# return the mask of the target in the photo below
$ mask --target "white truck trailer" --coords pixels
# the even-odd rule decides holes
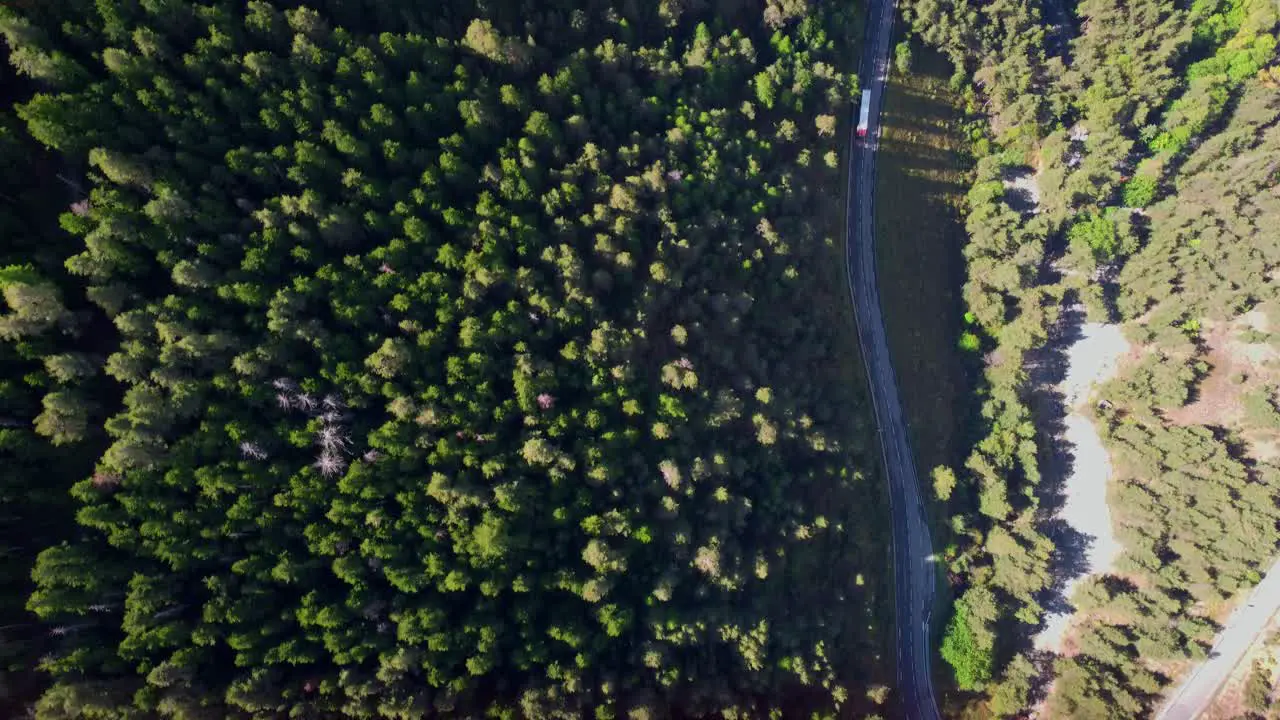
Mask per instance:
[[[859,111],[859,118],[856,130],[858,137],[865,137],[867,133],[869,124],[870,104],[870,90],[863,90],[861,94],[861,99]]]

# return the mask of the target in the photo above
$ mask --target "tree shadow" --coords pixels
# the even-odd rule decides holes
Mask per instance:
[[[958,164],[952,153],[921,143],[915,143],[900,141],[896,141],[891,144],[882,145],[886,154],[892,154],[894,163],[904,171],[933,171],[960,175],[956,170]],[[963,189],[963,182],[955,182],[956,189]]]
[[[1006,167],[1001,172],[1001,180],[1005,186],[1004,200],[1009,207],[1024,217],[1032,215],[1038,211],[1039,203],[1037,183],[1034,169],[1026,166]]]
[[[1042,5],[1042,9],[1046,30],[1044,41],[1047,56],[1061,58],[1066,65],[1071,63],[1070,40],[1079,34],[1078,23],[1073,20],[1077,3],[1073,0],[1050,0]]]

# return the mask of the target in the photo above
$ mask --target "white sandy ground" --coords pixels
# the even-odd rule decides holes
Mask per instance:
[[[1080,328],[1081,336],[1066,350],[1067,372],[1059,387],[1068,410],[1063,441],[1068,444],[1074,460],[1063,489],[1065,500],[1057,516],[1091,541],[1085,557],[1086,573],[1067,582],[1062,593],[1069,601],[1077,583],[1090,575],[1109,572],[1122,549],[1114,534],[1107,499],[1107,490],[1111,474],[1110,458],[1093,423],[1081,411],[1086,408],[1092,389],[1114,376],[1120,359],[1130,348],[1118,325],[1085,322]],[[1072,616],[1065,613],[1052,613],[1046,616],[1046,627],[1035,639],[1036,648],[1057,652]]]
[[[1030,198],[1032,204],[1035,208],[1032,212],[1039,213],[1040,197],[1040,191],[1038,183],[1038,174],[1029,171],[1017,175],[1004,181],[1006,191],[1011,190],[1019,190],[1027,193]]]

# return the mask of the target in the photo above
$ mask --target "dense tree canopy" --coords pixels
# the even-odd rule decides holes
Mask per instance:
[[[917,33],[952,57],[973,109],[981,107],[990,115],[990,137],[975,137],[976,168],[968,200],[967,349],[985,351],[983,437],[941,497],[953,510],[949,563],[960,594],[941,649],[960,690],[979,691],[988,711],[1004,717],[1025,711],[1035,682],[1054,689],[1045,710],[1052,717],[1148,717],[1177,662],[1202,657],[1216,628],[1206,609],[1256,582],[1263,564],[1276,552],[1280,470],[1264,447],[1274,440],[1277,311],[1275,275],[1280,266],[1276,120],[1280,111],[1275,47],[1280,18],[1274,3],[1240,0],[1081,2],[1075,6],[1076,22],[1048,22],[1057,4],[914,0],[906,9]],[[1039,662],[1028,641],[1053,590],[1052,510],[1045,507],[1038,462],[1051,444],[1063,442],[1047,420],[1032,412],[1031,352],[1053,337],[1059,306],[1079,299],[1096,321],[1121,320],[1140,351],[1099,394],[1098,421],[1118,472],[1111,493],[1124,553],[1115,575],[1091,579],[1074,601],[1085,619],[1071,631],[1075,653],[1054,663]],[[1205,393],[1239,398],[1244,411],[1215,417],[1191,406]]]
[[[885,563],[867,420],[840,270],[837,151],[856,81],[847,72],[856,10],[805,3],[441,3],[441,7],[371,2],[75,2],[0,9],[0,30],[38,92],[16,108],[32,137],[84,177],[83,189],[50,213],[49,263],[4,256],[4,392],[24,393],[0,441],[34,444],[28,464],[73,443],[94,466],[45,471],[71,485],[79,527],[40,553],[29,607],[49,628],[40,666],[54,681],[37,705],[41,717],[339,717],[665,715],[851,708],[884,671],[879,621]],[[5,466],[6,497],[31,480]],[[29,343],[58,341],[37,367]]]
[[[83,295],[65,287],[66,273],[60,269],[58,216],[74,199],[74,191],[59,181],[57,169],[26,135],[20,121],[10,112],[0,113],[0,237],[0,296],[4,300],[0,318],[0,586],[0,662],[0,715],[18,715],[20,708],[9,703],[29,692],[34,680],[31,672],[40,654],[48,649],[47,630],[23,611],[31,588],[31,568],[38,551],[64,538],[73,520],[66,492],[70,479],[92,473],[92,455],[102,449],[92,441],[66,443],[57,448],[36,432],[38,426],[52,427],[60,402],[74,394],[72,387],[92,388],[108,399],[112,394],[95,375],[96,329],[83,312]],[[63,415],[72,419],[60,429],[60,442],[71,435],[86,436],[89,417],[78,406]],[[10,93],[21,92],[21,83],[11,76],[4,78]]]

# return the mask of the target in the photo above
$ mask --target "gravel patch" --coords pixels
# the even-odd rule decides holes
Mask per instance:
[[[1083,558],[1084,572],[1067,581],[1062,594],[1068,601],[1077,583],[1091,575],[1109,572],[1123,548],[1115,536],[1106,495],[1112,472],[1110,457],[1092,421],[1085,413],[1092,389],[1114,376],[1120,360],[1129,350],[1129,344],[1116,324],[1084,323],[1076,340],[1064,350],[1068,369],[1058,388],[1064,398],[1068,413],[1064,420],[1063,442],[1068,446],[1073,460],[1063,487],[1064,501],[1056,516],[1087,539],[1088,545]],[[1045,650],[1058,651],[1072,614],[1055,612],[1046,615],[1046,627],[1036,638],[1036,647]]]

